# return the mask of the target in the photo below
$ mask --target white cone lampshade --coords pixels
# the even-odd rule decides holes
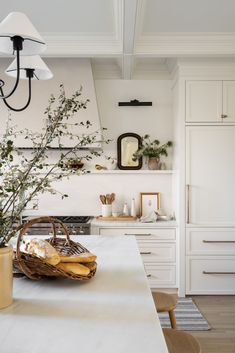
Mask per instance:
[[[25,69],[34,69],[34,75],[33,79],[45,80],[49,79],[53,77],[52,73],[48,67],[38,54],[35,56],[25,56],[21,57],[20,62],[20,79],[27,79],[26,73]],[[6,74],[12,77],[16,77],[17,75],[17,63],[16,58],[6,70]]]
[[[24,39],[23,46],[23,50],[21,50],[21,55],[36,55],[41,53],[47,48],[44,41],[38,32],[25,14],[18,12],[11,12],[0,24],[0,52],[8,54],[13,54],[13,45],[11,37],[15,36],[19,36]]]

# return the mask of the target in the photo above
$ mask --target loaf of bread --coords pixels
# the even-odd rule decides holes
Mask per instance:
[[[87,267],[78,263],[60,263],[56,265],[56,267],[66,272],[68,272],[79,275],[83,276],[87,276],[90,272],[90,269]]]
[[[58,253],[54,247],[49,243],[45,240],[39,239],[37,238],[33,238],[28,242],[26,246],[26,250],[28,253],[44,259],[46,262],[52,265],[57,265],[60,261],[60,257]]]
[[[82,254],[67,256],[69,255],[60,255],[60,262],[67,263],[87,263],[94,262],[96,259],[96,255],[95,255],[91,253],[88,252],[84,253],[80,253]]]
[[[89,263],[84,263],[83,265],[89,268],[91,272],[92,271],[95,270],[97,266],[96,262],[91,262]]]

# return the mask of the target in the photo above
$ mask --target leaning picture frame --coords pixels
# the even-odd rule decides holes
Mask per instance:
[[[160,209],[160,192],[141,192],[140,195],[140,216],[143,217],[149,215],[151,212],[156,211],[159,209]]]

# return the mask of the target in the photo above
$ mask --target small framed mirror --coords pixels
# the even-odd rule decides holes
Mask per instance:
[[[136,170],[141,169],[142,165],[142,158],[139,159],[135,161],[133,161],[133,154],[138,150],[141,145],[141,138],[138,134],[132,133],[126,133],[119,136],[117,142],[117,164],[119,169],[124,170]]]

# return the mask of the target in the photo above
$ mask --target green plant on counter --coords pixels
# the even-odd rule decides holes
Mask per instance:
[[[152,141],[150,140],[150,136],[146,134],[146,135],[141,138],[141,145],[139,149],[133,154],[133,160],[135,161],[139,159],[144,156],[153,157],[159,157],[165,155],[163,156],[168,156],[168,154],[167,149],[173,145],[174,144],[170,141],[169,141],[164,144],[160,145],[160,141],[156,139]]]
[[[3,136],[0,140],[0,247],[6,246],[10,239],[16,234],[20,227],[20,220],[21,214],[29,202],[32,202],[39,193],[44,193],[48,192],[52,194],[57,193],[52,183],[74,174],[86,173],[88,171],[72,168],[68,168],[66,164],[71,154],[76,155],[80,153],[79,148],[99,142],[97,138],[99,131],[80,136],[72,132],[73,125],[82,126],[88,128],[92,125],[89,121],[71,124],[72,118],[78,111],[87,107],[88,99],[84,101],[81,98],[81,89],[75,92],[70,98],[66,97],[63,85],[61,85],[58,100],[52,95],[49,100],[49,105],[45,111],[46,119],[45,128],[40,132],[33,132],[28,129],[19,130],[16,125],[12,125],[12,118],[9,113],[6,130]],[[14,142],[19,135],[25,139],[30,140],[32,147],[31,151],[24,152],[15,146]],[[53,163],[49,163],[50,147],[54,141],[59,148]],[[73,141],[73,147],[64,150],[61,142],[61,137],[65,137]],[[81,157],[84,159],[89,160],[94,156],[100,155],[99,151],[91,150]],[[69,196],[66,194],[61,194],[62,199]],[[75,158],[82,160],[79,156]]]

